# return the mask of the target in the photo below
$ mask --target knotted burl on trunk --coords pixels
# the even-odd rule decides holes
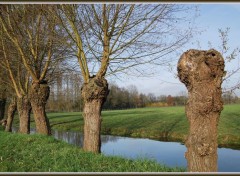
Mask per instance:
[[[32,87],[31,85],[29,96],[31,103],[34,103],[34,105],[39,106],[45,106],[49,97],[50,92],[50,88],[47,83],[48,82],[44,81],[40,83],[32,83]]]
[[[186,86],[189,92],[189,96],[195,96],[192,99],[189,97],[189,102],[193,101],[196,107],[193,109],[200,111],[198,112],[203,114],[208,113],[213,111],[217,112],[221,112],[223,104],[221,97],[222,92],[221,90],[222,78],[225,74],[224,67],[224,60],[220,53],[213,49],[207,51],[197,50],[191,49],[184,53],[180,58],[177,69],[178,69],[178,76],[180,79]]]
[[[102,103],[104,103],[106,99],[109,92],[107,80],[103,78],[99,78],[94,76],[95,77],[90,78],[90,81],[87,83],[83,85],[82,90],[82,96],[86,102],[90,102],[94,100],[102,100]]]

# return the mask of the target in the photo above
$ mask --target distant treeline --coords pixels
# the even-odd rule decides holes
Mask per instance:
[[[170,106],[179,105],[177,106],[184,105],[186,102],[187,98],[185,95],[173,96],[170,95],[166,96],[165,95],[157,96],[151,93],[147,94],[139,93],[137,87],[132,85],[127,88],[121,88],[116,85],[111,84],[113,85],[110,85],[110,92],[106,102],[105,103],[103,108],[106,109],[126,109],[131,108],[152,107],[157,107]]]
[[[103,107],[104,110],[127,109],[133,108],[152,107],[180,106],[186,105],[187,99],[187,95],[185,92],[181,92],[178,96],[166,95],[156,96],[152,93],[147,94],[139,93],[137,87],[133,85],[126,88],[119,87],[115,84],[110,84],[109,87],[110,91],[106,101]],[[80,76],[77,74],[65,74],[58,78],[58,80],[51,85],[51,91],[49,99],[47,106],[47,111],[56,112],[62,112],[81,111],[83,107],[83,102],[81,96],[81,90],[82,82]],[[223,95],[224,104],[240,103],[240,101],[238,97],[231,93],[227,93]]]

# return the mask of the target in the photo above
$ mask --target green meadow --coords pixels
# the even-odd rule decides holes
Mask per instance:
[[[102,134],[109,134],[113,135],[134,137],[156,139],[156,140],[175,141],[184,142],[186,138],[188,131],[188,122],[185,115],[185,107],[161,107],[159,108],[144,108],[124,110],[103,111],[102,114],[103,121],[102,122]],[[240,104],[235,104],[233,105],[225,105],[221,115],[218,127],[219,135],[219,145],[222,146],[240,147]],[[67,131],[83,131],[83,118],[80,112],[70,112],[65,113],[47,113],[51,124],[52,129]],[[34,127],[34,123],[32,121],[31,125]],[[16,125],[17,121],[17,117],[15,123]]]

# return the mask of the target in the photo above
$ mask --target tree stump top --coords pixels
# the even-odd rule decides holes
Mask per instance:
[[[188,89],[191,89],[193,84],[198,83],[202,83],[206,84],[215,80],[217,85],[221,87],[222,77],[223,77],[225,73],[224,68],[224,60],[220,53],[217,51],[213,49],[209,50],[200,50],[190,49],[182,54],[178,62],[178,67],[177,65],[178,72],[178,76],[183,83],[185,84]]]

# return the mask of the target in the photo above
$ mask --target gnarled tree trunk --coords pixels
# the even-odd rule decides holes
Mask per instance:
[[[25,95],[20,98],[19,96],[17,99],[17,106],[19,117],[19,123],[20,121],[19,128],[19,133],[29,134],[30,132],[30,119],[31,105],[27,96]]]
[[[51,133],[50,124],[46,114],[45,109],[46,104],[49,97],[50,89],[47,83],[47,82],[44,81],[40,83],[33,82],[29,92],[29,96],[31,104],[34,117],[36,126],[36,132],[40,134],[51,135]]]
[[[17,110],[17,102],[15,98],[12,98],[11,103],[9,105],[8,110],[8,114],[7,121],[5,129],[6,132],[12,132],[12,124],[16,110]]]
[[[222,78],[225,74],[224,69],[224,60],[219,52],[215,50],[202,51],[196,50],[189,50],[182,55],[178,63],[178,75],[180,79],[186,86],[188,90],[189,96],[188,101],[186,107],[186,115],[188,119],[190,126],[188,137],[186,143],[187,151],[185,155],[188,163],[188,170],[191,172],[217,172],[217,135],[217,128],[220,115],[223,108],[223,104],[221,96],[222,94],[221,86],[222,82]]]
[[[101,131],[101,114],[102,106],[106,99],[109,91],[108,89],[108,85],[107,80],[103,78],[93,77],[92,79],[91,77],[89,83],[83,85],[82,92],[82,96],[84,100],[83,117],[84,115],[84,139],[83,150],[88,151],[96,153],[100,153],[101,143],[100,133]]]

